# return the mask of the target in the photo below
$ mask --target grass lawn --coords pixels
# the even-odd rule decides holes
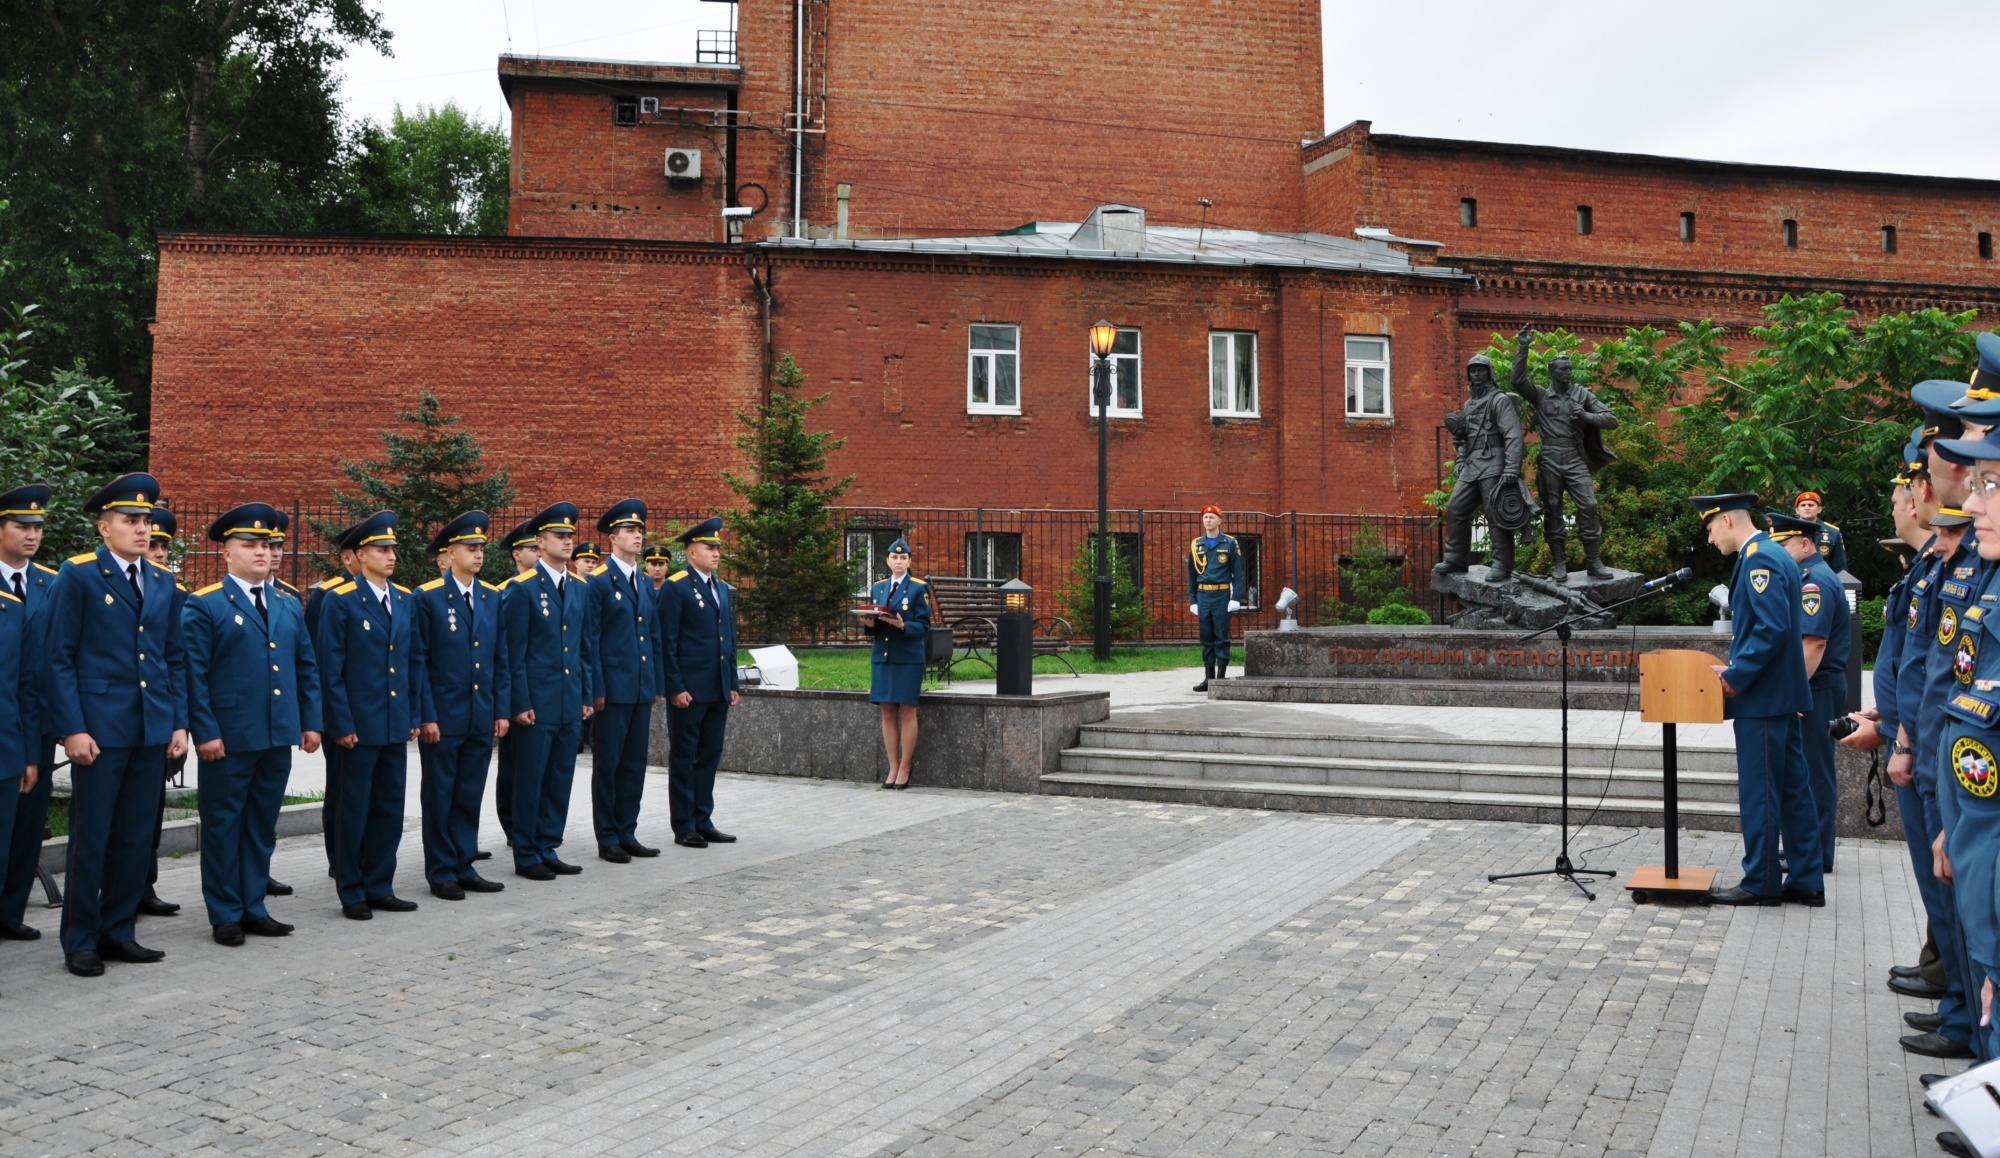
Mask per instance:
[[[67,836],[70,830],[70,798],[66,796],[53,796],[50,802],[47,821],[52,837]],[[190,793],[167,806],[166,820],[185,819],[196,815],[198,807],[198,793]],[[324,799],[323,793],[311,793],[302,795],[287,795],[282,798],[282,804],[286,806],[318,802]]]
[[[1087,644],[1067,655],[1078,671],[1088,674],[1111,674],[1201,666],[1200,646],[1154,646],[1126,645],[1114,647],[1111,660],[1100,665],[1092,658]],[[863,648],[797,649],[794,653],[799,661],[801,687],[864,690],[870,686],[870,652]],[[1045,655],[1036,659],[1033,670],[1037,676],[1067,676],[1069,671],[1060,660]],[[992,679],[992,675],[982,664],[961,664],[956,673],[960,680]],[[927,676],[924,690],[946,689],[949,685]],[[751,663],[747,652],[739,656],[739,663]]]

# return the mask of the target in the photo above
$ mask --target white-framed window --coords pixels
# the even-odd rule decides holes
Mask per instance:
[[[1351,418],[1387,418],[1393,416],[1391,391],[1390,340],[1385,336],[1348,336],[1345,341],[1346,391],[1346,415]]]
[[[1135,328],[1120,328],[1117,333],[1112,352],[1108,358],[1111,369],[1111,394],[1110,417],[1137,418],[1142,417],[1141,398],[1141,332]],[[1092,376],[1086,398],[1089,415],[1093,418],[1098,416],[1094,390],[1095,356],[1086,349],[1086,358]]]
[[[900,528],[863,528],[849,531],[846,535],[846,552],[856,584],[854,594],[858,597],[866,597],[872,583],[889,577],[886,561],[889,546],[904,534]]]
[[[1257,336],[1255,332],[1213,331],[1210,336],[1211,417],[1254,418],[1258,416],[1257,363]]]
[[[1019,363],[1019,326],[1011,324],[976,323],[969,325],[969,351],[967,413],[1020,414]]]

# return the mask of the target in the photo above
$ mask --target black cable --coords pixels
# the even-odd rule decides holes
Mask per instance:
[[[1602,792],[1590,812],[1577,826],[1571,839],[1576,840],[1599,813],[1604,802],[1607,798],[1615,776],[1618,755],[1622,746],[1622,734],[1632,706],[1632,696],[1637,687],[1638,679],[1636,666],[1628,682],[1626,694],[1612,748],[1610,765],[1606,773]],[[1630,834],[1611,842],[1578,851],[1576,855],[1578,867],[1588,867],[1588,853],[1615,847],[1632,839],[1644,830],[1636,827]],[[1635,622],[1631,627],[1631,640],[1629,653],[1637,658],[1637,634],[1638,626]]]

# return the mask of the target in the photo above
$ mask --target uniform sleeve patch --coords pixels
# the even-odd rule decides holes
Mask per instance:
[[[1761,594],[1765,592],[1769,586],[1772,573],[1766,569],[1757,569],[1750,572],[1749,578],[1751,585],[1756,593]]]
[[[1996,714],[2000,714],[2000,703],[1996,703],[1993,698],[1980,696],[1967,692],[1957,692],[1949,699],[1948,705],[1954,714],[1983,723],[1991,722]]]

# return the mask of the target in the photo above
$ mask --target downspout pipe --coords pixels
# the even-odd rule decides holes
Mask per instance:
[[[806,9],[807,0],[795,0],[795,63],[793,153],[793,206],[792,237],[803,238],[802,190],[803,186],[805,93],[804,60]]]

